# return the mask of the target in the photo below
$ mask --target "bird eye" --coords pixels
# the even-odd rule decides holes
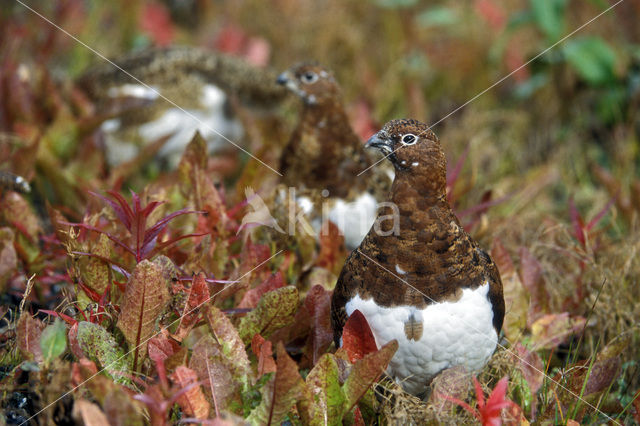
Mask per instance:
[[[404,145],[410,145],[414,144],[417,140],[417,138],[415,135],[411,134],[406,134],[402,136],[401,141]]]
[[[316,73],[312,72],[306,72],[301,76],[301,80],[305,83],[307,84],[311,84],[317,81],[318,80],[318,76]]]

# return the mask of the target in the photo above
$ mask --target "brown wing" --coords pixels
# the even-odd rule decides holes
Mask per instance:
[[[482,268],[485,272],[485,276],[488,281],[490,286],[488,296],[493,308],[494,317],[493,318],[493,326],[499,334],[502,327],[505,313],[505,307],[503,293],[503,288],[498,268],[487,252],[478,247],[476,249],[480,255]]]

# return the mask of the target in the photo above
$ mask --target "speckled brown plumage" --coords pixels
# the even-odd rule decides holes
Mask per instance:
[[[122,71],[122,68],[145,84],[167,86],[181,86],[185,77],[199,80],[201,84],[209,83],[217,86],[226,92],[235,94],[243,104],[261,108],[269,108],[281,101],[288,92],[274,82],[276,75],[274,71],[266,68],[259,68],[250,64],[243,59],[199,48],[184,46],[149,49],[132,53],[114,60],[119,69],[110,64],[99,64],[86,71],[78,80],[78,84],[82,87],[94,98],[104,98],[111,87],[124,84],[138,84],[138,82]],[[184,106],[184,100],[175,96],[170,98]],[[183,90],[185,97],[195,95]]]
[[[350,192],[360,192],[367,189],[367,180],[357,175],[372,164],[372,159],[364,150],[363,144],[351,127],[341,99],[340,89],[331,72],[316,64],[305,63],[294,66],[279,77],[278,82],[297,94],[304,101],[298,123],[282,153],[280,167],[286,185],[320,190],[327,189],[332,197],[346,198]]]
[[[369,143],[387,154],[393,152],[388,158],[394,165],[396,174],[391,191],[390,200],[399,208],[399,229],[391,234],[393,222],[388,219],[380,223],[381,233],[372,228],[357,250],[351,253],[339,277],[332,299],[332,321],[337,345],[347,316],[344,304],[357,294],[364,299],[372,298],[379,306],[390,307],[410,305],[420,309],[436,302],[458,300],[464,288],[476,288],[489,281],[488,297],[493,307],[493,325],[499,333],[504,318],[504,304],[501,281],[496,265],[463,228],[447,202],[446,195],[446,160],[438,139],[424,124],[414,120],[396,120],[387,124]],[[411,133],[417,142],[405,146],[400,138]],[[391,206],[380,210],[379,218],[392,213]],[[404,273],[399,275],[397,267]]]

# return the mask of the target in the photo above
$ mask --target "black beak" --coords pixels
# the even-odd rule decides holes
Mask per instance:
[[[279,75],[276,81],[277,84],[282,85],[286,85],[289,81],[289,73],[285,71]]]
[[[385,155],[393,152],[393,148],[391,142],[384,136],[383,136],[378,132],[368,139],[365,145],[365,148],[369,148],[371,147],[379,149]]]

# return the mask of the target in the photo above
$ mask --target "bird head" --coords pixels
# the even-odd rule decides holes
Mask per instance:
[[[284,86],[303,99],[304,102],[309,105],[318,105],[334,99],[339,95],[339,88],[331,72],[317,64],[311,63],[302,63],[294,66],[288,70],[281,73],[277,79],[277,83]]]
[[[437,136],[431,131],[428,125],[413,119],[403,119],[399,120],[393,120],[385,124],[382,129],[368,140],[365,146],[379,149],[384,156],[393,164],[396,171],[396,178],[408,179],[415,187],[441,195],[446,191],[446,159]]]

